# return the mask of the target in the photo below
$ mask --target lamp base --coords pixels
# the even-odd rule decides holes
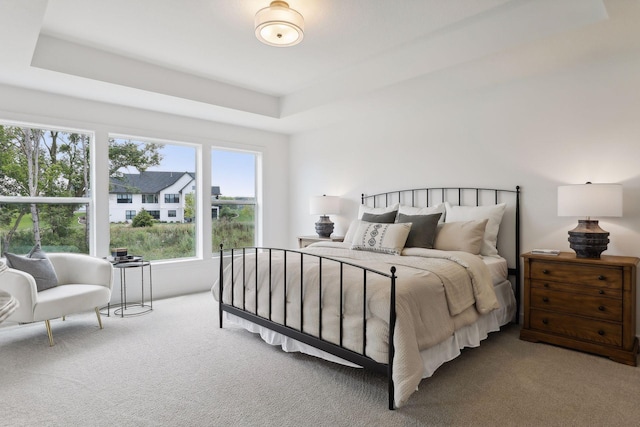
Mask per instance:
[[[576,228],[568,232],[569,236],[568,241],[570,242],[570,246],[576,253],[577,258],[600,258],[601,253],[607,249],[609,233],[600,228],[598,224],[598,220],[579,220],[578,225]]]
[[[319,221],[315,223],[315,230],[319,237],[326,238],[330,237],[334,230],[334,224],[329,218],[329,216],[324,215],[320,217]]]

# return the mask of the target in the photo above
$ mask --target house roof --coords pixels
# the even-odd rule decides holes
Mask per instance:
[[[189,172],[153,171],[146,171],[138,174],[123,174],[122,177],[115,178],[111,178],[110,183],[110,193],[152,194],[158,193],[164,189],[169,187],[175,183],[186,174],[193,180],[194,174]]]
[[[164,189],[169,187],[177,182],[180,178],[186,174],[194,179],[196,175],[192,172],[153,171],[146,171],[139,174],[125,174],[121,177],[115,178],[111,178],[110,183],[110,193],[152,194],[158,193]],[[217,196],[221,195],[220,186],[211,186],[211,196]]]

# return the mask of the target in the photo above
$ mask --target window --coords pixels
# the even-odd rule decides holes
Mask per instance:
[[[166,194],[165,193],[164,198],[165,203],[180,203],[180,195],[178,194]]]
[[[128,220],[132,220],[136,215],[136,211],[134,210],[127,210],[126,213],[126,219]]]
[[[28,253],[35,243],[41,245],[47,252],[70,252],[89,253],[91,234],[90,219],[92,204],[89,197],[91,172],[89,162],[89,157],[93,136],[89,133],[23,125],[0,125],[0,211],[0,254],[4,251],[21,254]]]
[[[196,149],[185,144],[161,141],[132,139],[120,136],[111,136],[109,142],[109,157],[110,184],[109,191],[110,247],[127,247],[129,254],[144,256],[145,260],[165,260],[192,257],[196,256],[197,193],[196,176]],[[143,216],[143,209],[154,221],[132,221],[131,213]],[[120,205],[119,193],[132,195],[130,204]],[[150,206],[154,210],[146,210]],[[170,203],[169,207],[163,203]]]
[[[158,195],[156,194],[142,194],[142,203],[158,203]]]
[[[256,222],[257,218],[256,187],[256,173],[258,157],[255,153],[214,149],[211,154],[212,172],[211,204],[212,228],[212,242],[214,254],[222,243],[227,248],[255,246],[256,242]]]
[[[132,195],[130,194],[117,194],[117,203],[121,204],[124,203],[131,204],[132,202]]]

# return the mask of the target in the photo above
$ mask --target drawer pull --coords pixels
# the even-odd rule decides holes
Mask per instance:
[[[544,286],[546,288],[550,287],[549,286],[549,284],[548,283],[544,283],[543,287]]]
[[[599,290],[599,294],[602,295],[606,294],[605,293],[605,291],[603,290]]]
[[[602,280],[601,281],[606,279],[605,276],[601,275],[599,275],[598,278],[598,280]]]
[[[547,325],[549,323],[548,319],[544,318],[542,321],[543,324]]]
[[[605,331],[603,330],[599,330],[598,333],[599,335],[603,336],[605,335]]]
[[[598,310],[601,311],[605,311],[605,307],[601,305],[601,306],[598,307]]]
[[[548,297],[544,297],[542,298],[543,302],[548,303],[549,301]]]
[[[549,274],[549,271],[545,269],[543,269],[542,272],[544,274]]]

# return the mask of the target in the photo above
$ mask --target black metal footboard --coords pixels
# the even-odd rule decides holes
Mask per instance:
[[[223,312],[227,312],[358,365],[388,375],[389,409],[394,409],[393,360],[394,356],[394,334],[396,319],[396,267],[391,267],[389,274],[337,259],[294,250],[258,247],[224,250],[220,244],[220,274],[218,291],[219,309],[219,326],[223,328]],[[343,340],[345,329],[344,316],[340,315],[339,326],[339,343],[334,343],[323,339],[322,327],[323,323],[323,311],[322,296],[323,286],[340,286],[340,302],[339,313],[343,314],[344,292],[344,269],[347,266],[362,272],[362,353],[344,347]],[[381,363],[368,356],[366,351],[367,329],[367,278],[371,275],[388,278],[390,287],[389,314],[388,363]],[[312,257],[318,262],[318,327],[317,336],[304,330],[304,266]],[[287,325],[287,299],[288,295],[287,282],[287,258],[292,261],[299,257],[300,279],[300,299],[294,303],[299,304],[300,314],[300,329]],[[272,301],[282,296],[273,294],[272,271],[273,254],[277,252],[283,255],[284,268],[283,287],[284,323],[278,323],[272,320]],[[261,262],[268,262],[268,316],[259,315],[258,269]],[[335,263],[339,269],[339,284],[323,282],[323,263]],[[224,302],[224,294],[225,254],[231,257],[227,263],[231,277],[231,291],[231,301]],[[252,310],[247,308],[246,288],[250,286],[255,286],[255,305]],[[256,271],[254,283],[247,283],[246,270],[247,262],[254,262]],[[242,301],[235,301],[236,286],[242,286]],[[241,268],[241,283],[235,283],[236,268]],[[237,257],[242,260],[240,267],[236,265]],[[247,261],[247,255],[254,255],[253,259]]]

